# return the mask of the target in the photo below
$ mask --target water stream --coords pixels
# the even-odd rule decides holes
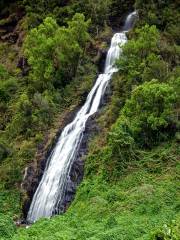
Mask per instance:
[[[117,72],[119,70],[114,66],[115,62],[119,57],[122,51],[122,47],[127,41],[126,32],[133,26],[135,11],[134,13],[129,14],[123,27],[123,31],[119,33],[115,33],[111,41],[111,45],[108,51],[106,60],[104,73],[99,75],[94,85],[87,98],[85,103],[79,111],[73,121],[65,127],[61,135],[58,140],[56,145],[47,161],[47,164],[43,176],[35,193],[28,213],[27,220],[30,223],[32,223],[43,217],[50,217],[55,214],[59,212],[59,207],[64,199],[65,191],[69,178],[71,167],[75,159],[76,159],[83,136],[85,129],[86,123],[89,117],[98,111],[101,102],[105,93],[107,87],[112,77],[113,73]]]

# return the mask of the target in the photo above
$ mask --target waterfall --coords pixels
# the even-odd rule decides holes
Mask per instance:
[[[137,11],[135,11],[131,13],[127,16],[123,29],[123,31],[127,32],[128,31],[132,28],[133,28],[135,21],[136,20],[138,16]]]
[[[32,223],[43,217],[51,217],[53,214],[58,212],[58,208],[62,202],[65,194],[65,190],[69,179],[70,170],[73,163],[76,158],[83,136],[85,129],[86,123],[89,117],[98,111],[100,104],[110,80],[111,80],[113,74],[119,70],[114,66],[115,62],[119,57],[122,51],[122,47],[127,41],[127,39],[125,31],[129,30],[132,26],[132,17],[134,17],[134,13],[128,16],[126,22],[125,26],[126,28],[123,32],[115,33],[111,41],[111,45],[107,55],[104,73],[99,75],[94,85],[87,98],[85,103],[79,111],[73,121],[65,127],[61,135],[58,140],[56,145],[47,161],[47,164],[43,175],[39,185],[35,193],[28,213],[27,220],[30,223]]]

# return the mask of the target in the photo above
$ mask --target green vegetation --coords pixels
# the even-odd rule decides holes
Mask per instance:
[[[164,83],[160,83],[156,80],[149,81],[151,82],[146,82],[133,90],[131,97],[126,103],[122,110],[119,118],[117,121],[113,130],[113,131],[116,136],[119,129],[126,129],[126,134],[130,134],[138,145],[143,146],[149,147],[169,138],[169,135],[173,135],[173,131],[169,131],[169,129],[174,129],[176,120],[175,120],[173,114],[173,107],[175,103],[176,97],[175,89]],[[115,137],[114,142],[118,141]]]
[[[47,150],[52,143],[58,128],[64,124],[62,119],[66,116],[67,112],[76,108],[84,98],[84,93],[88,92],[94,80],[96,73],[96,67],[92,65],[90,57],[85,48],[89,39],[88,28],[90,21],[85,19],[84,15],[76,13],[69,22],[68,20],[67,26],[60,27],[56,22],[55,17],[47,17],[42,24],[28,32],[21,48],[19,48],[20,56],[14,53],[14,46],[8,43],[0,42],[0,54],[2,57],[0,67],[0,177],[2,198],[5,205],[5,212],[15,219],[19,218],[21,210],[20,193],[20,184],[22,180],[23,171],[26,166],[33,161],[40,146],[44,145]],[[23,55],[27,58],[28,65],[28,72],[24,75],[16,65],[17,58]],[[15,204],[9,204],[13,200]]]
[[[110,14],[111,6],[114,2],[111,0],[104,0],[106,1],[100,0],[93,1],[87,0],[89,1],[85,0],[77,1],[79,0],[71,1],[61,1],[55,0],[51,1],[39,0],[25,0],[24,3],[27,13],[27,17],[28,17],[27,21],[29,28],[34,27],[43,21],[44,18],[48,16],[55,16],[59,25],[63,25],[68,23],[66,22],[73,17],[72,16],[76,13],[79,12],[83,13],[86,17],[88,20],[90,17],[93,23],[92,30],[96,30],[96,27],[102,27],[105,21],[108,21],[108,17]]]
[[[49,17],[45,19],[43,24],[42,24],[37,28],[32,29],[30,33],[26,39],[24,46],[25,50],[25,55],[28,59],[28,62],[32,68],[31,73],[29,77],[35,92],[37,91],[41,92],[46,90],[50,90],[54,88],[60,88],[72,80],[76,73],[79,60],[81,54],[89,37],[87,31],[89,22],[85,22],[84,15],[80,14],[76,14],[71,21],[68,28],[59,28],[55,20]],[[76,62],[76,64],[72,63]]]
[[[107,106],[102,109],[97,121],[102,134],[93,136],[89,144],[89,152],[85,159],[85,174],[84,179],[78,189],[75,199],[70,207],[64,215],[41,220],[28,228],[16,228],[13,222],[20,218],[21,212],[22,199],[20,188],[24,168],[36,160],[36,155],[40,146],[45,145],[43,150],[47,151],[53,140],[54,135],[63,124],[66,114],[74,109],[82,103],[92,85],[96,75],[97,67],[94,63],[97,56],[97,49],[103,41],[109,40],[111,36],[110,25],[116,21],[118,16],[130,10],[135,1],[111,0],[87,1],[83,0],[67,1],[23,0],[25,1],[1,1],[0,6],[2,18],[0,26],[8,24],[7,13],[11,14],[19,8],[26,12],[19,24],[18,31],[22,31],[25,36],[22,40],[22,46],[0,41],[0,240],[58,240],[87,240],[180,240],[180,223],[179,204],[180,199],[178,184],[180,170],[179,159],[180,152],[179,143],[180,139],[179,128],[180,70],[179,22],[180,18],[178,1],[148,1],[136,0],[135,5],[139,13],[139,20],[134,28],[128,35],[129,41],[123,48],[123,53],[116,63],[120,71],[114,75],[112,82],[112,95]],[[17,58],[27,57],[27,71],[24,75],[22,67],[17,69]]]
[[[106,182],[102,173],[103,167],[107,165],[104,158],[104,162],[96,153],[92,160],[92,155],[89,155],[86,166],[86,178],[81,185],[78,190],[76,198],[67,213],[62,216],[57,216],[49,220],[41,220],[28,229],[19,229],[18,234],[14,236],[13,240],[48,239],[78,239],[82,240],[89,239],[96,239],[100,240],[109,239],[127,239],[131,240],[136,239],[151,240],[155,240],[157,236],[165,234],[168,236],[169,229],[173,229],[170,233],[174,237],[166,239],[178,239],[180,231],[178,224],[179,220],[178,211],[179,207],[178,186],[178,173],[179,169],[178,156],[180,150],[178,144],[174,142],[168,142],[157,147],[150,151],[144,151],[140,153],[142,157],[139,161],[129,162],[128,169],[115,181]],[[98,164],[100,170],[96,173]],[[113,172],[114,168],[112,168],[111,173]]]
[[[5,239],[9,239],[14,235],[15,231],[15,227],[13,222],[11,218],[7,216],[1,216],[0,214],[0,239],[2,239],[2,237],[7,238]]]

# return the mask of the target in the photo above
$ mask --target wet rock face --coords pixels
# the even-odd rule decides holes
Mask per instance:
[[[98,67],[99,72],[102,73],[104,72],[106,58],[108,50],[107,49],[105,50],[104,48],[103,50],[99,50],[99,54]]]
[[[65,117],[61,126],[55,137],[51,137],[51,141],[48,135],[46,136],[43,143],[38,146],[38,148],[36,156],[33,163],[30,164],[24,171],[24,175],[23,180],[21,185],[22,199],[22,214],[23,222],[25,221],[34,194],[41,180],[44,171],[46,166],[47,160],[53,149],[64,127],[73,120],[79,108],[76,107],[72,112],[67,114]]]
[[[45,141],[39,148],[37,158],[31,165],[24,170],[24,177],[21,185],[23,202],[23,209],[22,207],[23,218],[22,223],[26,222],[27,213],[28,213],[33,196],[35,192],[42,177],[44,170],[46,166],[47,160],[53,149],[64,127],[65,126],[74,119],[76,112],[77,114],[77,109],[72,113],[70,114],[66,120],[63,125],[64,125],[58,133],[54,140],[54,142],[48,151],[45,151],[44,146],[47,139]],[[58,212],[54,212],[54,214],[60,213],[64,213],[67,209],[73,200],[76,192],[77,187],[81,182],[83,178],[84,170],[84,161],[83,156],[87,153],[88,145],[87,147],[89,137],[94,133],[99,131],[99,130],[95,121],[96,114],[90,118],[87,122],[86,128],[84,132],[83,138],[80,146],[78,154],[72,166],[71,165],[70,173],[68,177],[68,181],[65,192],[64,198],[58,207]]]
[[[25,218],[27,213],[30,206],[30,199],[32,199],[32,197],[38,185],[38,178],[33,177],[36,175],[34,166],[30,166],[25,169],[25,170],[23,182],[21,185],[21,187],[26,193],[26,198],[24,199],[23,206],[23,210],[22,208],[23,213],[23,217]]]
[[[79,149],[78,154],[72,166],[71,165],[70,175],[69,173],[67,184],[63,201],[62,201],[58,207],[58,213],[63,213],[67,210],[71,203],[74,199],[78,185],[82,182],[84,173],[84,164],[85,164],[84,160],[84,156],[87,154],[88,150],[88,142],[90,137],[94,134],[100,132],[100,130],[95,120],[98,114],[95,114],[89,118],[86,124],[86,127],[84,132],[82,141]]]

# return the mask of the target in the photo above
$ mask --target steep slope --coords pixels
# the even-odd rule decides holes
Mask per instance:
[[[0,83],[1,103],[1,158],[0,177],[1,181],[0,238],[18,240],[27,239],[95,239],[154,239],[179,239],[180,235],[179,224],[180,219],[178,183],[179,171],[179,96],[180,82],[179,75],[180,71],[178,66],[180,61],[179,48],[179,1],[168,1],[146,2],[138,0],[135,5],[139,12],[139,20],[134,30],[129,33],[129,42],[124,48],[124,53],[117,63],[119,71],[113,79],[110,98],[107,106],[102,108],[96,120],[99,131],[90,139],[88,156],[85,157],[85,174],[84,179],[77,192],[75,200],[64,215],[38,221],[27,229],[23,228],[15,229],[11,218],[17,219],[20,212],[18,191],[22,178],[22,169],[32,162],[37,148],[42,148],[45,153],[54,132],[63,124],[59,124],[65,113],[83,101],[95,77],[92,61],[97,52],[95,48],[102,41],[110,38],[109,28],[103,26],[101,19],[109,24],[114,19],[118,21],[117,15],[129,9],[123,1],[112,1],[113,5],[107,5],[109,10],[113,8],[116,13],[113,17],[109,15],[107,8],[102,9],[102,2],[98,0],[98,11],[91,12],[92,20],[90,27],[90,33],[99,34],[86,50],[80,62],[76,76],[70,83],[59,88],[59,82],[54,85],[55,89],[50,92],[48,86],[45,93],[38,89],[40,95],[34,96],[34,87],[38,86],[31,85],[28,76],[23,76],[14,71],[7,73],[3,66],[0,70],[0,75],[2,79]],[[65,17],[57,18],[58,23],[62,25],[67,24],[65,18],[69,15],[69,21],[74,13],[78,9],[86,15],[90,5],[84,5],[84,1],[74,1],[79,3],[60,6],[54,13],[65,12]],[[27,16],[29,21],[28,26],[37,26],[44,17],[38,10],[34,11],[29,8]],[[15,136],[6,136],[9,124],[14,115],[14,123],[25,127]],[[48,112],[52,105],[47,108],[47,104],[53,104],[64,110],[61,116],[58,110],[54,114]],[[54,102],[52,95],[56,94],[56,90],[64,92],[61,96],[61,104]],[[36,128],[29,127],[32,120],[29,116],[36,117]],[[32,21],[34,14],[41,16],[36,23]],[[48,141],[42,146],[44,136],[48,136]],[[11,135],[17,127],[12,126],[10,131]],[[51,122],[44,123],[50,114]],[[116,12],[117,6],[122,6],[120,11]],[[26,0],[26,7],[32,5]],[[14,112],[14,102],[18,102]],[[23,92],[27,92],[26,96],[21,96]],[[84,86],[79,89],[82,83],[84,79]],[[45,109],[42,115],[42,109],[45,105]],[[17,111],[23,114],[17,116]],[[31,74],[40,73],[31,71]],[[43,122],[43,126],[38,124]]]

